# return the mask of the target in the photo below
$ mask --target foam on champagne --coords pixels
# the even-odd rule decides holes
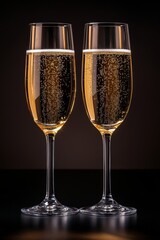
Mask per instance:
[[[129,53],[130,55],[131,51],[132,50],[126,49],[83,49],[83,53],[88,53],[86,52],[91,53],[97,53],[101,52],[106,53],[104,52],[118,53],[126,53],[124,54]]]
[[[31,50],[27,50],[26,53],[74,53],[74,50],[66,49],[29,49]]]

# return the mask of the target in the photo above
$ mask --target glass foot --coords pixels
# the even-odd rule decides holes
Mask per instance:
[[[80,209],[80,213],[90,215],[102,216],[117,215],[129,215],[134,214],[138,211],[135,208],[131,207],[126,207],[119,204],[116,201],[112,200],[103,200],[103,198],[100,202],[93,206],[89,207],[84,207]]]
[[[32,207],[26,208],[22,208],[21,211],[24,214],[35,216],[54,216],[52,215],[60,216],[64,216],[76,214],[80,211],[77,208],[64,206],[55,199],[50,200],[46,199],[44,199],[40,204]]]

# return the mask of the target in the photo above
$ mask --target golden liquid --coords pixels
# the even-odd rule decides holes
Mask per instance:
[[[83,90],[83,97],[87,113],[92,124],[102,133],[107,133],[111,134],[123,121],[126,116],[130,106],[132,91],[132,76],[131,59],[131,55],[130,51],[121,50],[117,51],[112,50],[106,51],[88,51],[83,51],[83,82],[82,86]]]
[[[64,124],[67,120],[72,110],[75,98],[75,92],[76,88],[75,79],[75,61],[74,52],[72,51],[47,51],[28,51],[26,55],[26,72],[25,76],[26,88],[26,95],[28,104],[34,120],[39,127],[43,130],[45,134],[50,133],[56,133]]]

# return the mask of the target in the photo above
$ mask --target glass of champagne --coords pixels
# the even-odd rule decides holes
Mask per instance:
[[[34,121],[43,132],[46,139],[46,159],[47,163],[46,178],[46,194],[44,200],[38,205],[27,208],[22,208],[21,212],[25,214],[38,216],[55,215],[59,215],[59,216],[75,214],[78,212],[78,208],[67,207],[61,204],[55,197],[54,184],[54,147],[55,137],[57,133],[63,126],[66,122],[72,110],[75,101],[76,85],[75,58],[72,29],[72,25],[67,23],[30,23],[30,37],[29,48],[26,52],[25,73],[25,83],[26,97],[29,109],[34,120]]]
[[[96,22],[94,23],[86,23],[84,31],[83,54],[82,79],[82,90],[84,103],[87,114],[91,122],[98,130],[102,136],[103,150],[103,190],[102,199],[95,206],[84,207],[80,209],[81,213],[100,216],[117,215],[128,215],[136,213],[136,209],[132,207],[126,207],[119,204],[113,199],[111,191],[111,137],[113,133],[120,125],[124,120],[128,112],[130,106],[133,87],[132,64],[130,44],[129,31],[128,24],[124,23],[106,22]]]

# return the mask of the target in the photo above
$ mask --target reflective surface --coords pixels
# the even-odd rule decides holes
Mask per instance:
[[[26,171],[20,170],[16,171],[0,171],[0,189],[1,193],[0,204],[0,239],[23,240],[33,239],[44,240],[49,239],[72,240],[86,240],[90,239],[97,240],[137,240],[159,239],[159,229],[160,225],[159,218],[160,210],[152,207],[148,212],[148,207],[150,203],[148,196],[157,196],[158,203],[160,199],[158,194],[159,190],[156,183],[159,181],[160,171],[132,171],[114,170],[112,174],[113,178],[112,185],[117,199],[121,198],[123,202],[132,202],[138,210],[137,214],[129,216],[119,216],[103,217],[89,216],[81,214],[70,216],[58,216],[38,217],[23,215],[20,211],[22,205],[37,201],[45,190],[44,182],[45,176],[45,172],[40,170]],[[99,170],[56,170],[55,177],[55,184],[57,196],[63,204],[72,205],[79,207],[85,204],[92,204],[100,198],[101,194],[100,183],[102,179],[102,172]],[[19,189],[21,189],[21,198],[19,198]],[[28,194],[28,198],[24,197],[24,192]],[[135,195],[134,190],[137,185],[137,191]],[[91,180],[93,188],[87,188],[91,185]],[[128,183],[130,183],[131,188],[128,188]],[[123,194],[121,191],[123,184]],[[29,182],[27,176],[30,176]]]
[[[137,220],[136,215],[128,217],[121,217],[105,218],[89,217],[80,214],[72,217],[67,216],[62,218],[58,217],[50,218],[38,218],[23,216],[21,218],[23,225],[27,228],[33,228],[36,230],[28,230],[14,236],[18,239],[28,238],[30,237],[34,237],[42,239],[49,239],[54,236],[54,239],[104,239],[108,238],[115,240],[123,239],[129,237],[135,237],[134,231],[129,234],[127,228],[135,226]]]

